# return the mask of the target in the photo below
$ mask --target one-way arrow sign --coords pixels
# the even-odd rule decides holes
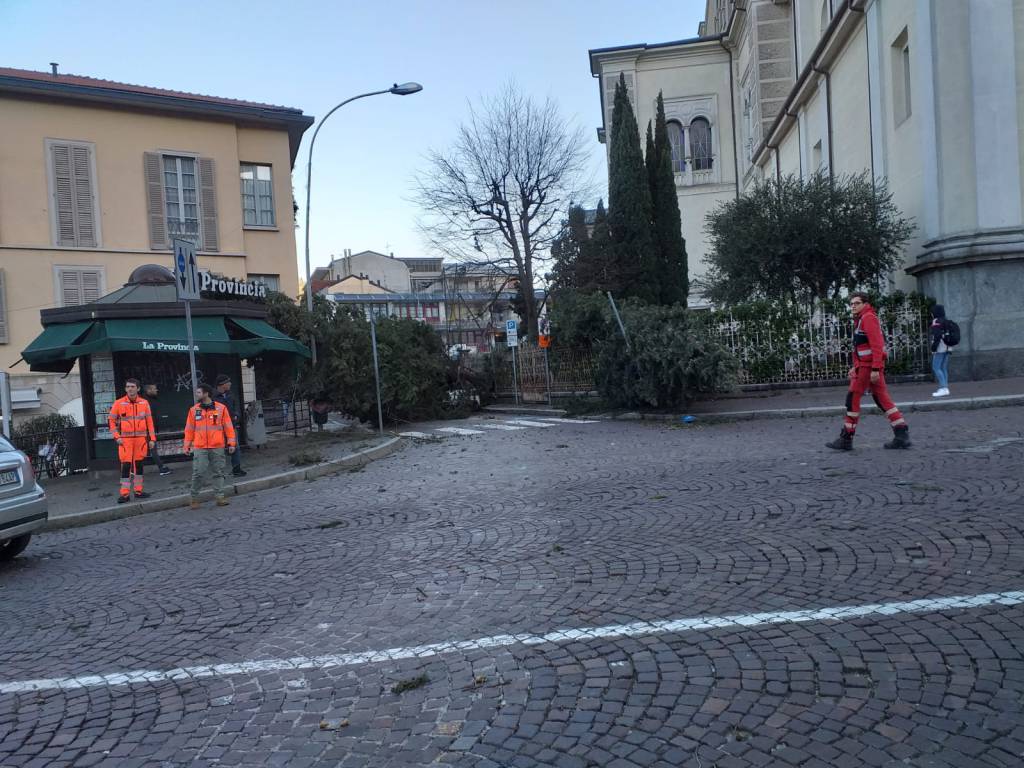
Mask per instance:
[[[173,241],[175,282],[177,290],[177,296],[180,301],[200,301],[200,280],[195,253],[195,247],[191,242],[177,239]]]

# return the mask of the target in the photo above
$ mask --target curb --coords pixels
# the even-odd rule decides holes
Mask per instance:
[[[770,419],[782,419],[844,416],[846,410],[845,406],[819,406],[815,407],[765,410],[755,410],[720,412],[692,414],[696,421],[709,424]],[[897,407],[906,412],[921,412],[955,410],[971,410],[987,408],[1014,406],[1024,406],[1024,394],[1014,395],[904,402],[897,402]],[[668,421],[677,421],[682,418],[682,414],[668,414],[632,412],[604,417],[614,420]],[[864,404],[862,413],[880,414],[881,410],[874,404]]]
[[[317,478],[334,473],[346,468],[362,466],[376,459],[382,458],[398,450],[402,444],[402,438],[395,437],[373,447],[304,469],[298,469],[238,482],[230,485],[226,495],[241,495]],[[46,532],[84,526],[182,507],[189,504],[191,497],[188,493],[122,505],[118,505],[49,519],[41,531]],[[213,491],[208,489],[199,496],[201,501],[211,501],[214,497]]]
[[[481,412],[526,416],[530,415],[537,416],[551,416],[564,417],[567,412],[565,409],[550,407],[541,407],[492,405],[481,408]]]

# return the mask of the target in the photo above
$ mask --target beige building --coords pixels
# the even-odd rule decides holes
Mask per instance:
[[[291,172],[302,134],[314,120],[296,109],[124,84],[78,76],[0,68],[0,365],[15,375],[14,388],[21,391],[35,390],[44,409],[54,409],[78,394],[75,380],[29,373],[19,354],[40,332],[40,309],[87,303],[121,287],[135,268],[150,262],[171,267],[170,239],[189,239],[197,246],[201,267],[217,275],[259,281],[293,296],[298,294]]]
[[[763,178],[793,174],[805,177],[819,170],[833,175],[865,172],[886,180],[898,206],[919,225],[917,235],[907,246],[904,267],[891,276],[891,287],[921,290],[946,305],[948,315],[960,323],[964,338],[953,359],[954,374],[962,376],[1021,375],[1024,368],[1024,93],[1024,0],[707,0],[705,18],[696,37],[668,43],[621,46],[590,51],[591,70],[599,79],[605,126],[610,125],[611,95],[620,73],[624,73],[641,130],[652,116],[657,92],[662,89],[677,145],[677,187],[693,280],[701,278],[707,246],[702,229],[705,212]]]

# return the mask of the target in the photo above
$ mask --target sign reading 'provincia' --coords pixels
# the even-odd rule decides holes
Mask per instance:
[[[201,284],[200,289],[202,293],[212,294],[219,298],[265,299],[267,295],[267,285],[261,282],[253,282],[240,280],[233,278],[218,277],[205,270],[200,271]]]

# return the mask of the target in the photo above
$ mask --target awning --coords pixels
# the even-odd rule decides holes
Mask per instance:
[[[239,354],[243,357],[254,357],[265,352],[284,352],[298,355],[309,358],[311,354],[310,350],[304,345],[279,331],[264,320],[238,317],[229,319],[229,324],[237,325],[245,336],[238,334],[232,334],[234,345],[240,350]]]
[[[188,353],[186,324],[183,317],[164,318],[110,319],[50,325],[21,354],[33,371],[68,372],[77,358],[99,352],[116,352],[135,351],[161,353]],[[285,353],[307,357],[312,356],[305,346],[258,319],[221,316],[201,316],[192,319],[194,350],[197,354],[230,354],[245,358],[252,358],[268,352]]]

